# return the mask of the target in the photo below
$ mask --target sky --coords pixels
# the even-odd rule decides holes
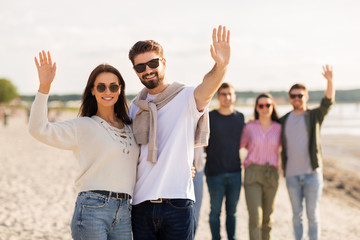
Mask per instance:
[[[212,29],[221,24],[230,29],[231,58],[226,75],[225,80],[233,85],[237,91],[259,91],[286,90],[296,82],[304,83],[311,90],[321,90],[326,88],[326,81],[321,74],[323,64],[331,64],[334,69],[334,84],[337,89],[349,89],[360,88],[359,68],[360,64],[360,0],[274,0],[270,1],[260,0],[183,0],[179,1],[165,0],[135,0],[131,1],[113,0],[96,1],[92,0],[0,0],[0,78],[8,78],[17,88],[19,93],[25,95],[34,95],[38,88],[38,81],[34,58],[40,50],[50,50],[53,59],[57,64],[57,73],[51,89],[51,94],[82,94],[90,73],[100,63],[108,63],[119,69],[126,83],[126,94],[136,94],[143,87],[136,75],[128,58],[128,52],[132,45],[141,40],[153,39],[162,45],[167,63],[165,75],[168,82],[180,81],[190,86],[197,86],[214,64],[210,54],[210,46],[212,42]]]

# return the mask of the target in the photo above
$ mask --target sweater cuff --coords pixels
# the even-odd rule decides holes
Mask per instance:
[[[36,98],[44,99],[45,100],[46,98],[46,101],[49,96],[49,94],[45,94],[38,91],[36,95]]]

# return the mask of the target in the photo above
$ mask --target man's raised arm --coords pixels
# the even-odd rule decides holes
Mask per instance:
[[[230,60],[230,31],[220,25],[218,29],[214,28],[212,36],[213,42],[210,49],[211,55],[215,62],[215,64],[211,71],[206,74],[201,84],[197,86],[194,92],[197,108],[200,112],[204,109],[211,100],[213,96],[217,90],[220,86],[224,78],[226,71],[228,65]]]

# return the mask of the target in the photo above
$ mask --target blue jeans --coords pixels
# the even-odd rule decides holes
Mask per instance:
[[[203,188],[203,182],[204,170],[201,171],[197,172],[196,172],[195,176],[193,179],[195,195],[194,212],[195,210],[195,232],[198,225],[200,213],[201,206],[202,202]]]
[[[132,223],[134,240],[152,240],[157,239],[186,240],[190,240],[194,239],[194,226],[195,222],[194,211],[194,201],[187,199],[169,199],[164,201],[161,203],[151,203],[149,200],[133,206],[132,215]]]
[[[293,223],[295,238],[297,240],[303,240],[303,201],[305,198],[306,207],[306,211],[308,220],[309,230],[308,234],[310,240],[315,240],[320,239],[320,222],[319,205],[322,192],[323,184],[323,176],[321,172],[316,172],[314,173],[290,177],[286,177],[286,182],[290,200],[292,205],[293,215]]]
[[[236,239],[236,210],[240,194],[241,184],[241,172],[237,172],[233,173],[226,173],[215,176],[206,176],[210,198],[211,209],[210,213],[209,218],[210,227],[212,235],[212,239],[216,240],[221,238],[220,235],[220,217],[222,202],[225,195],[226,200],[225,204],[226,214],[226,225],[227,235],[229,240]]]
[[[105,196],[97,193],[87,192],[82,192],[77,196],[76,204],[71,226],[72,235],[73,239],[102,240],[132,240],[131,225],[131,207],[130,200],[124,199],[119,200],[115,198]]]

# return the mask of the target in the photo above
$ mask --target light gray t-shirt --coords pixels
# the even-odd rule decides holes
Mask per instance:
[[[308,135],[305,122],[304,114],[296,115],[292,112],[291,112],[288,117],[285,124],[285,133],[287,145],[287,154],[286,177],[288,177],[306,174],[313,172],[310,161],[309,146],[309,142]]]

